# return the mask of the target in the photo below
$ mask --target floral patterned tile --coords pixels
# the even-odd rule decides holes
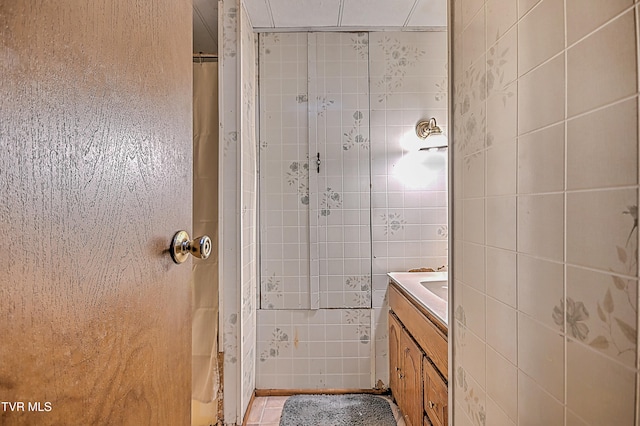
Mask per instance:
[[[567,294],[566,307],[561,304],[554,309],[553,317],[556,323],[561,327],[566,319],[566,332],[568,337],[584,343],[595,349],[615,358],[631,367],[635,366],[637,333],[636,326],[637,310],[638,280],[574,267],[567,267]]]
[[[609,190],[569,193],[567,197],[567,216],[573,219],[567,223],[567,261],[572,264],[586,266],[614,273],[633,277],[637,276],[638,270],[638,189],[616,189]]]

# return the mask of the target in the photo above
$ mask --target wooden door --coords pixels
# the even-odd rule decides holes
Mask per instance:
[[[174,231],[191,227],[192,130],[191,51],[191,3],[185,0],[109,1],[0,1],[0,237],[4,251],[0,257],[0,400],[14,404],[0,406],[0,424],[131,425],[188,425],[190,413],[190,264],[174,265],[166,251]]]
[[[390,311],[388,315],[389,337],[389,385],[393,396],[398,404],[402,397],[401,393],[402,389],[399,378],[401,373],[400,358],[400,337],[402,330],[402,326],[395,316]]]
[[[401,381],[403,402],[400,407],[409,425],[421,425],[423,421],[423,393],[422,370],[422,359],[423,355],[420,349],[408,333],[404,330],[401,335],[401,358],[402,377]]]

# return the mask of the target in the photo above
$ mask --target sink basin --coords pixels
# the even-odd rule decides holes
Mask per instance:
[[[419,283],[425,287],[425,288],[440,298],[446,301],[448,300],[448,281],[436,281],[426,280]]]

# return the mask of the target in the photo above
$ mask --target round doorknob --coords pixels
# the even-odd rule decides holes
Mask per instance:
[[[170,250],[171,256],[175,263],[183,263],[187,259],[189,254],[201,259],[206,259],[210,256],[212,247],[211,239],[206,235],[192,239],[191,239],[186,231],[178,231],[174,236],[171,243]]]

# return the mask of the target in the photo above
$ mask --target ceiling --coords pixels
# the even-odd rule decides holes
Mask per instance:
[[[447,23],[447,0],[243,0],[247,10],[252,27],[257,31],[324,30],[348,31],[358,29],[429,29],[445,27]],[[193,53],[218,54],[218,0],[193,0]]]
[[[193,53],[218,54],[218,0],[193,0]]]
[[[399,28],[442,27],[446,26],[446,0],[244,0],[245,5],[253,28],[259,31],[293,28],[306,29],[313,29],[318,28],[343,30],[357,28],[366,29],[389,28]]]

